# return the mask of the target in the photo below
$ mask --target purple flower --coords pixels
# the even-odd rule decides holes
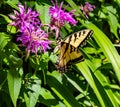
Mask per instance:
[[[26,49],[27,55],[28,57],[30,52],[37,54],[35,55],[37,55],[38,50],[40,52],[44,51],[42,52],[46,52],[47,49],[50,49],[49,44],[52,42],[48,40],[48,34],[43,30],[41,30],[40,28],[36,30],[31,31],[33,30],[27,30],[29,29],[24,30],[21,34],[18,35],[17,41],[21,41],[23,46],[28,47]]]
[[[62,10],[63,1],[60,5],[59,7],[58,4],[54,4],[54,6],[51,6],[49,9],[49,15],[51,15],[51,25],[50,23],[52,31],[54,28],[56,31],[56,39],[58,37],[59,29],[59,28],[63,27],[65,23],[71,23],[72,25],[76,25],[77,22],[76,21],[73,17],[74,13],[74,11],[68,12],[67,12],[64,10],[66,9]]]
[[[35,11],[32,11],[31,7],[30,9],[29,7],[27,11],[26,9],[26,3],[24,6],[19,3],[18,5],[19,11],[18,13],[15,9],[14,12],[15,15],[9,15],[12,20],[13,18],[13,22],[9,24],[12,26],[18,27],[16,28],[21,30],[25,29],[23,30],[28,29],[30,29],[28,28],[32,29],[36,28],[35,27],[40,25],[40,20],[38,18],[39,14]]]
[[[26,8],[26,4],[23,6],[19,4],[18,3],[19,12],[18,12],[14,10],[14,14],[16,15],[9,15],[12,20],[13,18],[13,22],[9,24],[12,26],[15,26],[18,30],[19,28],[20,33],[17,38],[17,41],[21,41],[22,42],[22,46],[25,46],[26,47],[27,57],[29,56],[30,52],[35,53],[37,55],[38,52],[46,52],[47,49],[50,49],[49,44],[52,42],[48,40],[48,35],[45,31],[40,28],[43,25],[39,22],[41,21],[38,19],[39,14],[35,11],[32,11],[31,7],[30,9],[29,7],[27,11]]]
[[[88,14],[94,10],[95,9],[95,5],[91,5],[89,2],[85,2],[85,5],[83,7],[81,4],[80,8],[83,12],[83,13],[88,20]]]

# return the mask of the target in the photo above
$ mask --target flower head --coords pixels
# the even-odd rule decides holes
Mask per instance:
[[[73,17],[74,13],[74,11],[68,12],[66,12],[64,8],[64,10],[62,9],[63,1],[60,5],[59,7],[58,4],[54,4],[54,6],[51,6],[49,9],[49,15],[51,15],[51,25],[52,29],[51,27],[52,30],[55,29],[57,33],[58,33],[59,33],[59,28],[63,27],[65,23],[71,23],[72,25],[76,25],[77,22],[76,21]],[[58,34],[57,34],[56,35],[56,39],[58,36]]]
[[[31,7],[30,9],[29,7],[27,11],[26,8],[26,3],[24,6],[19,3],[18,5],[19,11],[19,12],[15,10],[14,9],[14,14],[16,15],[9,15],[12,20],[13,18],[13,22],[9,24],[12,26],[18,27],[16,28],[21,30],[25,29],[30,29],[28,28],[33,29],[37,26],[40,25],[40,20],[38,18],[39,14],[35,11],[32,11]]]
[[[38,51],[43,52],[41,51],[46,52],[47,49],[50,49],[49,44],[51,43],[48,39],[48,34],[43,30],[41,30],[40,28],[36,30],[31,30],[31,31],[27,29],[22,32],[22,33],[18,35],[17,41],[21,41],[23,46],[28,47],[26,48],[27,54],[28,56],[31,50],[32,53],[35,53],[37,56],[37,53]]]
[[[39,19],[38,18],[39,14],[35,11],[32,11],[31,7],[30,9],[29,7],[27,11],[26,9],[26,5],[22,6],[23,5],[18,4],[19,11],[18,13],[15,9],[14,12],[15,15],[9,15],[12,20],[13,18],[13,22],[9,24],[12,26],[15,26],[18,30],[19,28],[20,33],[17,38],[17,41],[21,41],[22,45],[26,47],[27,57],[29,56],[30,52],[35,53],[37,55],[38,52],[46,52],[47,49],[50,49],[49,44],[52,42],[48,40],[48,35],[45,31],[40,28],[42,24],[41,24]]]
[[[95,9],[95,5],[91,5],[89,2],[85,2],[85,5],[83,7],[81,4],[80,8],[83,12],[83,14],[84,14],[86,18],[88,18],[88,14],[94,10]]]

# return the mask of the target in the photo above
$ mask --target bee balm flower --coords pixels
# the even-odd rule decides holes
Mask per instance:
[[[27,11],[26,6],[25,4],[24,6],[19,3],[18,6],[19,12],[15,10],[14,11],[14,15],[10,14],[10,16],[9,14],[10,18],[14,21],[8,25],[14,26],[18,29],[22,30],[25,29],[30,29],[28,28],[32,29],[37,28],[35,27],[40,25],[40,20],[38,18],[39,14],[35,11],[32,11],[31,7],[30,9],[29,7]]]
[[[59,7],[58,4],[54,4],[54,6],[51,6],[49,9],[49,13],[51,16],[51,25],[50,23],[52,31],[54,29],[55,29],[57,33],[56,34],[56,39],[58,37],[59,29],[59,28],[63,27],[65,23],[69,23],[73,25],[76,25],[77,22],[76,21],[73,17],[74,13],[74,11],[68,12],[66,12],[64,8],[64,10],[62,9],[63,1],[60,5]]]
[[[20,34],[18,36],[17,41],[21,41],[23,46],[27,47],[26,50],[28,57],[30,52],[31,52],[36,54],[37,56],[38,50],[40,52],[44,51],[42,52],[46,52],[47,49],[50,49],[49,44],[52,42],[48,40],[48,34],[44,32],[46,31],[39,29],[35,30],[28,31],[30,30],[25,30]]]
[[[95,8],[95,6],[90,4],[89,2],[85,2],[85,5],[83,7],[81,4],[80,8],[83,12],[83,13],[88,20],[88,14],[94,10]]]
[[[50,49],[49,44],[52,42],[48,40],[48,35],[45,31],[40,28],[42,26],[40,26],[41,24],[39,19],[38,18],[39,14],[35,11],[32,11],[31,7],[30,9],[29,7],[27,11],[26,9],[26,5],[24,6],[23,6],[19,4],[18,3],[19,12],[18,12],[14,10],[14,14],[16,15],[10,15],[10,18],[13,19],[13,22],[9,24],[12,26],[15,26],[18,30],[19,28],[20,33],[17,38],[17,41],[21,41],[22,45],[26,47],[27,57],[29,56],[30,52],[35,53],[37,55],[38,52],[46,52],[47,49]]]

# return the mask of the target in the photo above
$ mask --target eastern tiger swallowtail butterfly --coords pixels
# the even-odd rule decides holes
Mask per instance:
[[[89,29],[85,29],[87,30],[82,30],[74,33],[67,37],[63,40],[60,40],[60,41],[54,50],[55,53],[58,49],[60,49],[60,53],[57,60],[56,64],[57,68],[59,71],[59,72],[63,73],[67,71],[68,68],[71,63],[74,63],[79,62],[84,60],[82,59],[84,59],[82,54],[79,49],[79,47],[80,47],[84,44],[86,39],[92,35],[93,31]]]

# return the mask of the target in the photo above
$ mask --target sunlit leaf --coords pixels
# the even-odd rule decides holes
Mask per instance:
[[[19,75],[20,70],[23,70],[21,69],[18,70],[12,69],[11,68],[7,75],[8,84],[10,95],[10,96],[15,107],[16,107],[18,96],[20,92],[21,84],[22,80],[21,79],[20,73]]]
[[[85,24],[85,26],[93,30],[94,32],[94,37],[96,41],[99,45],[103,51],[103,52],[109,60],[111,63],[115,71],[116,75],[118,79],[119,82],[120,80],[119,76],[120,78],[120,63],[119,65],[120,61],[120,56],[119,56],[117,51],[111,42],[103,32],[93,24],[91,23],[87,23],[89,24]]]
[[[8,35],[4,33],[0,33],[0,50],[2,50],[7,44],[10,39]]]
[[[51,7],[47,4],[42,5],[38,5],[36,2],[36,8],[37,10],[40,14],[40,18],[43,24],[46,24],[50,22],[50,15],[48,15],[49,7]]]

